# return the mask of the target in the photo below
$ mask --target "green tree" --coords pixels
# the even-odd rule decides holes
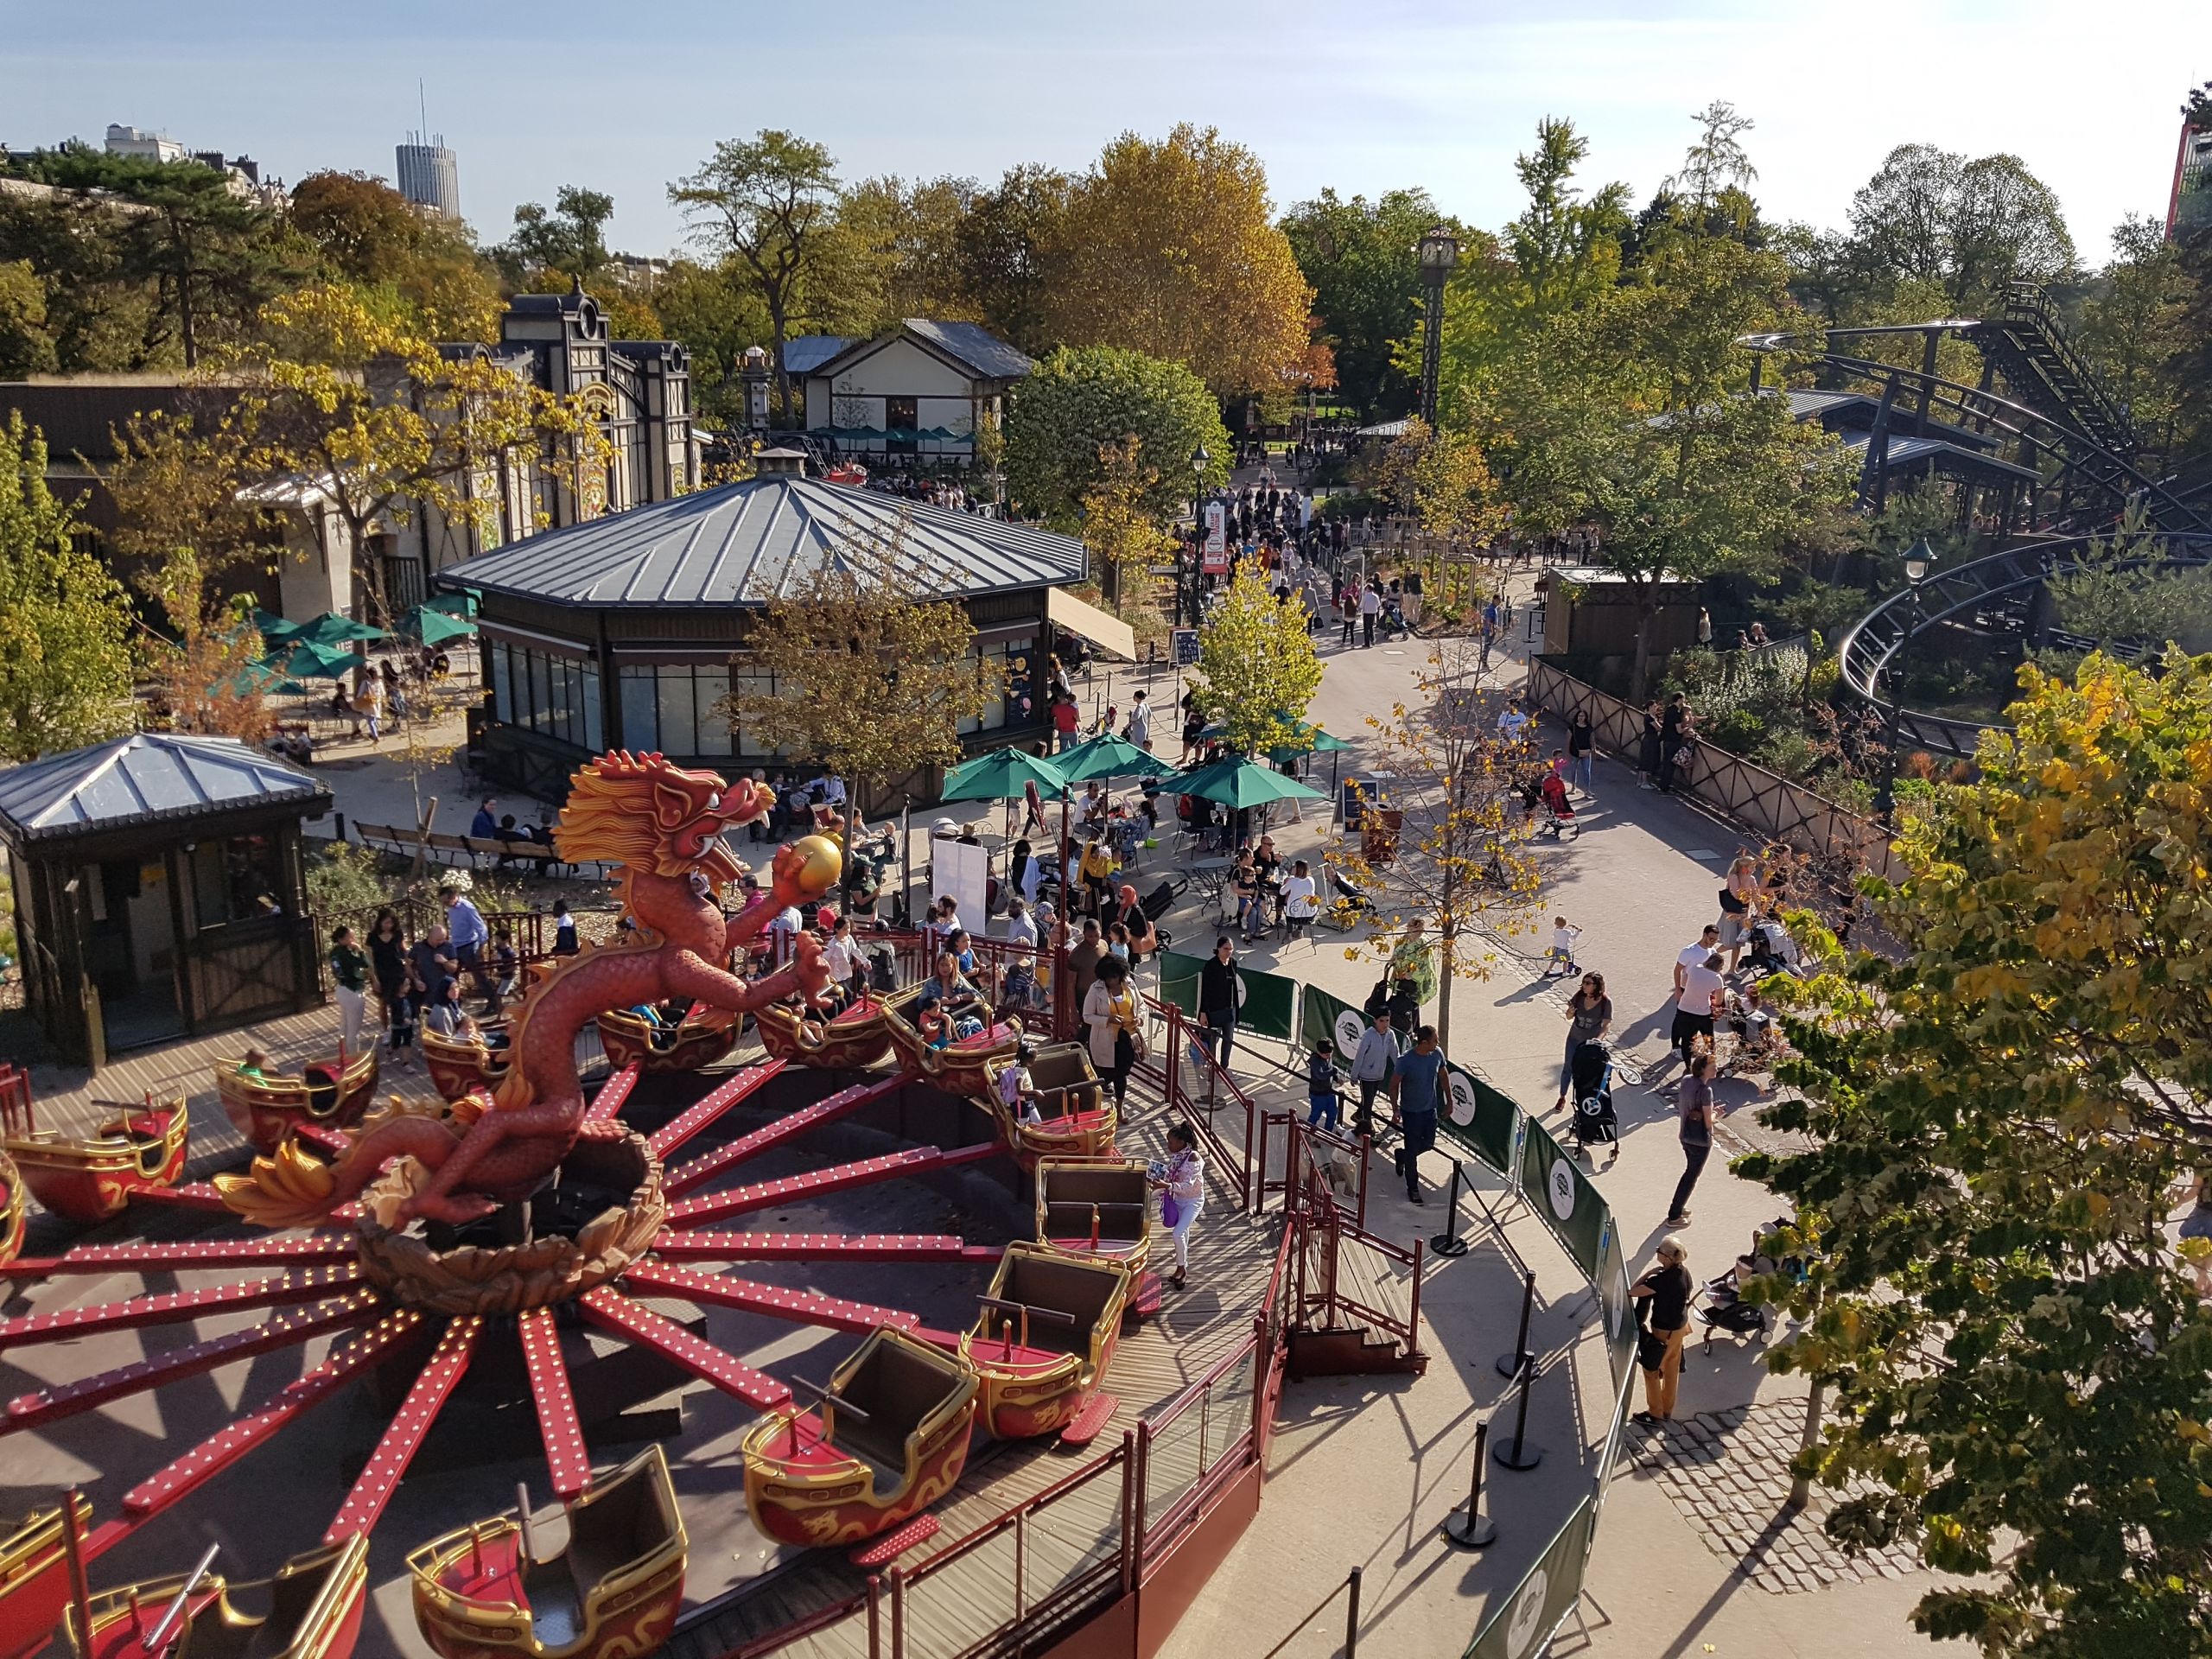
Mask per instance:
[[[168,162],[108,155],[75,143],[22,159],[22,175],[80,196],[103,194],[122,210],[97,215],[99,233],[112,240],[120,272],[151,284],[160,329],[177,340],[186,368],[197,367],[202,348],[212,339],[238,337],[262,303],[279,291],[294,276],[274,213],[234,188],[229,174],[194,160]]]
[[[1192,499],[1193,479],[1188,459],[1202,446],[1211,457],[1204,480],[1209,488],[1227,483],[1230,444],[1213,397],[1192,372],[1179,364],[1110,347],[1063,348],[1053,353],[1013,390],[1006,420],[1006,467],[1010,495],[1027,512],[1071,532],[1079,530],[1082,502],[1103,476],[1100,448],[1135,438],[1157,476],[1147,493],[1147,511],[1157,521],[1168,522]]]
[[[1050,333],[1050,297],[1054,281],[1055,251],[1063,240],[1061,229],[1073,190],[1073,180],[1065,173],[1034,163],[1010,167],[994,188],[977,193],[953,236],[962,289],[988,327],[1028,353],[1040,356],[1056,342]]]
[[[497,254],[516,281],[528,281],[539,273],[553,273],[589,285],[609,260],[603,229],[614,213],[612,196],[574,185],[563,185],[556,194],[555,207],[550,211],[540,203],[524,203],[514,208],[514,232]]]
[[[1416,251],[1421,237],[1444,219],[1425,189],[1392,189],[1372,201],[1359,194],[1345,200],[1326,188],[1316,197],[1292,207],[1281,224],[1306,280],[1314,291],[1314,312],[1320,331],[1331,347],[1341,390],[1363,414],[1401,413],[1411,407],[1417,380],[1399,359],[1400,346],[1413,338],[1421,322],[1424,293]]]
[[[44,286],[29,260],[0,261],[0,379],[22,378],[35,373],[50,372],[58,365],[55,342],[48,327],[48,315]]]
[[[2050,282],[2068,277],[2075,269],[2075,251],[2056,195],[2015,156],[1998,154],[1973,160],[1924,143],[1898,145],[1853,199],[1850,217],[1856,260],[1877,285],[1916,279],[1939,286],[1953,315],[1973,315],[1999,300],[2010,281]]]
[[[134,372],[175,365],[181,359],[159,306],[156,284],[124,264],[124,222],[137,207],[99,194],[57,190],[44,194],[0,193],[0,261],[29,267],[39,288],[35,298],[10,285],[14,327],[28,331],[16,348],[41,361],[40,333],[51,341],[52,369],[63,373]],[[43,312],[42,322],[29,321],[34,308]]]
[[[1082,500],[1082,535],[1103,594],[1118,615],[1141,618],[1135,596],[1148,591],[1151,585],[1137,581],[1155,561],[1175,548],[1175,539],[1166,532],[1154,505],[1159,493],[1160,473],[1142,455],[1141,441],[1134,435],[1100,446],[1098,477]]]
[[[714,418],[741,426],[746,422],[741,376],[747,347],[766,343],[771,331],[766,312],[744,272],[730,265],[709,266],[679,258],[658,281],[653,293],[655,308],[668,336],[683,344],[692,353],[694,384],[699,409]]]
[[[864,285],[867,302],[875,315],[855,332],[873,334],[907,316],[953,321],[977,321],[980,310],[966,291],[959,254],[959,238],[978,194],[974,180],[948,176],[911,181],[888,175],[849,187],[840,201],[836,237],[850,244],[857,284]]]
[[[2212,1132],[2212,1029],[2198,977],[2208,877],[2201,849],[2212,794],[2212,659],[2173,655],[2158,677],[2095,657],[2073,686],[2025,671],[2014,732],[1985,738],[1977,783],[1951,788],[1903,825],[1900,881],[1872,887],[1877,913],[1902,950],[1840,959],[1801,991],[1786,1026],[1799,1058],[1777,1072],[1789,1092],[1763,1116],[1802,1148],[1738,1161],[1796,1206],[1774,1251],[1804,1257],[1808,1276],[1761,1287],[1804,1321],[1771,1358],[1834,1394],[1838,1414],[1801,1460],[1825,1484],[1864,1486],[1840,1498],[1827,1525],[1847,1544],[1915,1541],[1929,1566],[1961,1581],[1927,1592],[1912,1616],[1923,1632],[1975,1641],[1985,1654],[2047,1659],[2200,1652],[2212,1567],[2212,1317],[2189,1270],[2209,1265],[2204,1241],[2170,1243],[2166,1219]]]
[[[496,266],[479,253],[466,229],[423,213],[382,181],[363,174],[323,171],[305,177],[292,189],[288,212],[291,227],[314,248],[321,278],[391,295],[426,336],[441,340],[489,340],[496,339],[502,306]]]
[[[784,418],[791,419],[791,391],[783,351],[807,279],[836,219],[838,183],[832,156],[822,146],[781,130],[763,130],[750,140],[722,140],[699,169],[669,187],[671,200],[683,210],[694,238],[718,258],[747,274],[769,318],[771,349]]]
[[[1200,631],[1200,658],[1193,684],[1201,710],[1224,727],[1224,745],[1232,753],[1251,757],[1292,743],[1323,673],[1303,609],[1294,596],[1275,597],[1262,575],[1246,563],[1214,607]]]
[[[2180,249],[2166,241],[2160,220],[2131,214],[2112,232],[2113,256],[2082,308],[2075,341],[2142,437],[2160,448],[2177,411],[2177,390],[2167,372],[2167,363],[2182,343],[2188,283]]]
[[[0,755],[18,762],[92,743],[130,729],[132,721],[131,613],[122,586],[79,537],[80,526],[67,505],[54,499],[46,484],[48,450],[41,435],[11,411],[0,432]]]

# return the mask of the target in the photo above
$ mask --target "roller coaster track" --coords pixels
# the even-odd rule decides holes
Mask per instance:
[[[1847,690],[1897,721],[1900,745],[1944,756],[1969,757],[1985,729],[2010,729],[2002,722],[1967,720],[1894,707],[1883,678],[1923,634],[1964,627],[1986,636],[2004,636],[2027,643],[2036,630],[2035,604],[2047,582],[2083,569],[2085,553],[2101,537],[2079,535],[2022,545],[1929,575],[1918,588],[1891,594],[1853,626],[1840,644],[1840,674]],[[2139,556],[2097,560],[2096,569],[2116,571],[2142,569],[2155,563],[2197,566],[2212,564],[2212,531],[2160,536]]]

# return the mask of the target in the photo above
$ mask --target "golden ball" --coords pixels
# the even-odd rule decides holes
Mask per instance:
[[[842,873],[842,859],[836,841],[817,834],[799,839],[792,846],[804,858],[798,874],[799,886],[809,898],[819,898],[835,885]]]

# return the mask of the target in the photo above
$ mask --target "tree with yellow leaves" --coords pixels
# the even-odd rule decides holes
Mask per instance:
[[[1154,561],[1174,548],[1175,541],[1162,525],[1150,503],[1160,482],[1159,471],[1141,459],[1141,441],[1133,434],[1123,440],[1098,446],[1099,475],[1083,497],[1083,537],[1103,594],[1117,614],[1128,615],[1145,588],[1141,580]]]
[[[1448,1049],[1454,983],[1489,979],[1497,958],[1482,935],[1525,931],[1537,922],[1539,874],[1512,769],[1526,752],[1497,739],[1477,716],[1481,676],[1476,655],[1461,641],[1439,642],[1418,681],[1418,702],[1395,703],[1388,718],[1370,715],[1371,770],[1393,777],[1393,808],[1403,817],[1387,855],[1381,842],[1340,836],[1325,856],[1366,899],[1367,936],[1347,945],[1346,958],[1384,963],[1390,976],[1414,979],[1425,1000],[1433,980],[1439,1000],[1436,1026]]]
[[[448,356],[353,289],[321,284],[283,296],[262,309],[263,339],[226,367],[226,377],[243,383],[261,405],[257,441],[245,467],[264,492],[321,497],[346,531],[358,582],[374,622],[389,627],[393,618],[382,563],[371,550],[378,533],[431,514],[495,540],[500,529],[500,480],[529,478],[533,520],[591,518],[604,508],[614,451],[586,396],[550,393],[478,350]]]
[[[1224,746],[1234,755],[1255,755],[1296,742],[1303,714],[1323,676],[1304,609],[1294,596],[1278,597],[1268,588],[1264,575],[1246,563],[1209,612],[1199,635],[1200,656],[1192,688],[1203,713],[1224,728]]]
[[[1090,174],[1077,181],[1055,238],[1057,282],[1050,297],[1050,333],[1070,346],[1116,346],[1186,364],[1217,397],[1304,385],[1316,366],[1309,359],[1313,296],[1286,236],[1274,222],[1263,168],[1251,150],[1185,123],[1158,142],[1127,132],[1108,145]]]
[[[1826,1529],[1851,1548],[1910,1543],[1946,1580],[1921,1597],[1911,1622],[1929,1637],[1966,1639],[1987,1656],[2201,1653],[2212,1573],[2212,1313],[2200,1290],[2212,1239],[2175,1236],[2176,1212],[2212,1201],[2212,1004],[2205,996],[2212,891],[2212,658],[2175,652],[2154,676],[2093,654],[2069,683],[2024,669],[2012,731],[1984,736],[1976,783],[1943,787],[1901,827],[1902,880],[1871,887],[1877,917],[1904,948],[1892,955],[1816,950],[1825,973],[1792,989],[1783,1026],[1798,1057],[1777,1070],[1786,1096],[1761,1116],[1800,1150],[1746,1156],[1734,1168],[1788,1198],[1796,1214],[1766,1252],[1807,1266],[1758,1287],[1802,1321],[1769,1362],[1833,1393],[1837,1414],[1799,1457],[1800,1471],[1840,1491]]]

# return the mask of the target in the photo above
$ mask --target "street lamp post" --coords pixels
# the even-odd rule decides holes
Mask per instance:
[[[1878,804],[1884,823],[1895,827],[1895,789],[1902,709],[1911,645],[1921,617],[1917,593],[1933,563],[1933,554],[1924,537],[1908,550],[1903,564],[1912,605],[1912,617],[1900,637],[1891,685],[1884,781]]]
[[[1178,586],[1178,609],[1179,624],[1187,606],[1188,626],[1197,626],[1199,620],[1199,596],[1205,537],[1204,513],[1204,482],[1212,457],[1202,442],[1189,457],[1193,476],[1193,548],[1191,565]]]
[[[1417,245],[1417,257],[1427,293],[1420,400],[1420,416],[1433,429],[1436,422],[1445,283],[1456,263],[1460,244],[1450,227],[1439,224],[1424,235]]]

